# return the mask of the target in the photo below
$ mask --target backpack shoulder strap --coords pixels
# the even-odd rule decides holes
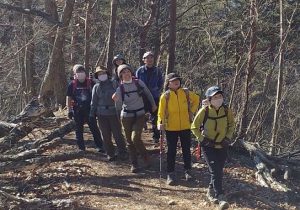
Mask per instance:
[[[168,112],[168,106],[170,95],[170,90],[166,90],[168,91],[165,91],[164,96],[166,101],[165,108],[164,113],[165,111],[165,121],[167,121],[169,113]]]
[[[124,85],[122,82],[119,87],[120,87],[121,97],[122,97],[122,101],[124,101],[125,94],[125,90]]]
[[[72,80],[72,93],[74,96],[77,86],[78,82],[77,79],[73,79],[75,80]]]
[[[138,89],[145,89],[140,85],[139,80],[140,79],[134,78],[133,78],[133,81]]]
[[[87,88],[90,89],[91,89],[92,84],[92,80],[89,78],[87,78]]]
[[[133,80],[137,88],[137,91],[138,95],[142,96],[143,94],[144,96],[144,87],[140,85],[142,84],[139,83],[140,80],[136,78],[133,79]]]
[[[193,114],[191,110],[191,105],[190,100],[189,89],[187,88],[183,88],[183,89],[185,93],[188,106],[188,110],[190,122],[194,121],[193,120],[192,117],[193,119]]]
[[[205,109],[205,113],[202,125],[204,126],[209,116],[209,106],[206,106]]]

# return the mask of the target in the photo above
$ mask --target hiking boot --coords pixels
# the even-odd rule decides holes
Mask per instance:
[[[107,158],[109,162],[111,162],[116,161],[117,157],[115,155],[113,156],[107,155]]]
[[[138,173],[138,169],[137,165],[132,165],[131,168],[131,172],[134,173]]]
[[[213,188],[211,188],[209,187],[207,191],[207,194],[206,195],[208,199],[211,203],[217,204],[218,202],[218,200],[215,196],[215,194]]]
[[[218,201],[219,205],[219,208],[223,210],[224,209],[228,209],[229,208],[229,204],[226,199],[224,195],[225,194],[221,194],[217,196]]]
[[[186,170],[185,173],[185,177],[186,181],[191,181],[193,178],[191,172],[191,170]]]
[[[167,178],[167,182],[166,180],[167,185],[170,185],[171,186],[175,184],[175,175],[173,171],[172,173],[168,173]]]
[[[105,151],[102,147],[98,147],[97,150],[99,153],[105,153]]]

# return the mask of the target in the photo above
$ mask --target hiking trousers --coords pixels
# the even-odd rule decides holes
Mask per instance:
[[[124,129],[126,139],[128,146],[128,150],[131,162],[133,165],[137,165],[137,153],[141,155],[144,158],[148,157],[147,156],[147,151],[143,142],[141,138],[142,133],[145,120],[145,115],[140,115],[142,116],[130,117],[122,117],[121,121]]]
[[[174,172],[175,168],[175,164],[177,149],[177,145],[178,139],[180,139],[184,163],[184,169],[186,170],[190,170],[191,168],[191,153],[190,149],[191,145],[191,132],[188,128],[187,130],[177,131],[166,131],[167,147],[168,145],[167,154],[167,173]]]
[[[213,188],[216,196],[221,195],[219,194],[224,194],[222,186],[223,174],[223,169],[228,155],[227,150],[227,148],[220,148],[222,149],[211,147],[203,146],[202,149],[203,155],[208,167],[210,173],[211,179],[210,178],[209,188]]]
[[[101,136],[100,131],[98,127],[96,117],[94,118],[89,118],[89,110],[81,109],[77,109],[73,111],[75,111],[74,118],[76,125],[76,132],[75,130],[76,136],[77,144],[79,148],[84,150],[85,148],[84,140],[83,135],[83,131],[85,122],[87,122],[88,125],[91,132],[93,136],[94,141],[97,148],[102,148],[103,145]]]
[[[108,156],[114,157],[115,155],[115,149],[112,140],[112,133],[115,140],[117,147],[118,151],[118,155],[123,155],[127,153],[125,140],[121,129],[121,124],[117,116],[118,115],[98,115],[98,119],[99,125],[101,132],[105,150]]]

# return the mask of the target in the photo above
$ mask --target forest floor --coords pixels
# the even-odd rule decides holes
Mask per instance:
[[[209,180],[209,175],[207,167],[203,159],[196,161],[193,156],[193,168],[194,180],[190,182],[184,180],[183,166],[181,153],[178,153],[176,165],[177,181],[176,186],[169,186],[165,184],[166,180],[166,154],[163,154],[162,166],[163,166],[162,178],[160,181],[160,172],[159,168],[160,158],[159,153],[155,152],[151,155],[152,168],[148,169],[143,169],[140,173],[134,174],[130,172],[130,166],[129,161],[121,161],[109,162],[104,154],[97,152],[88,129],[86,127],[85,140],[87,148],[83,158],[61,162],[50,163],[40,166],[26,168],[19,171],[9,172],[0,175],[0,184],[10,182],[14,186],[18,196],[29,198],[41,198],[49,200],[60,199],[70,199],[76,201],[76,207],[65,207],[62,209],[88,209],[119,210],[128,209],[132,210],[151,209],[178,209],[182,210],[195,209],[207,210],[218,209],[218,206],[209,203],[205,195]],[[238,209],[242,210],[255,209],[300,209],[300,202],[299,198],[300,188],[300,183],[293,179],[289,184],[297,190],[292,195],[282,192],[259,186],[256,181],[255,176],[256,171],[250,158],[234,153],[236,154],[230,154],[230,159],[226,164],[224,175],[224,186],[230,205],[230,209]],[[65,143],[46,153],[50,154],[61,153],[67,151],[77,150],[74,134],[73,132],[64,137],[64,142]],[[148,130],[143,133],[143,140],[148,150],[159,150],[158,145],[155,145],[151,139],[150,131]],[[12,206],[8,208],[14,209]],[[8,209],[3,207],[1,209]]]

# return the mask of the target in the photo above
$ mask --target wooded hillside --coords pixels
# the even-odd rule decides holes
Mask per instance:
[[[92,73],[98,65],[105,65],[111,72],[113,56],[119,53],[124,55],[128,63],[136,69],[142,64],[142,54],[148,50],[153,50],[157,64],[167,72],[177,72],[182,76],[187,87],[197,92],[203,100],[205,90],[212,85],[220,85],[225,93],[227,104],[234,110],[236,122],[235,147],[242,148],[255,158],[256,165],[264,163],[270,174],[272,168],[281,179],[284,174],[292,173],[296,178],[300,171],[300,66],[299,62],[300,54],[300,14],[298,1],[240,0],[117,0],[1,0],[0,5],[0,121],[1,153],[7,155],[17,154],[15,150],[11,152],[18,140],[28,135],[31,131],[40,127],[41,121],[19,114],[32,99],[39,99],[35,116],[42,117],[50,126],[54,123],[57,130],[61,125],[50,117],[52,112],[64,109],[67,83],[72,75],[71,69],[74,64],[82,64]],[[23,157],[6,157],[2,161],[12,161],[29,159],[31,155]],[[36,146],[41,149],[39,154],[48,149]],[[62,135],[55,135],[53,139]]]

